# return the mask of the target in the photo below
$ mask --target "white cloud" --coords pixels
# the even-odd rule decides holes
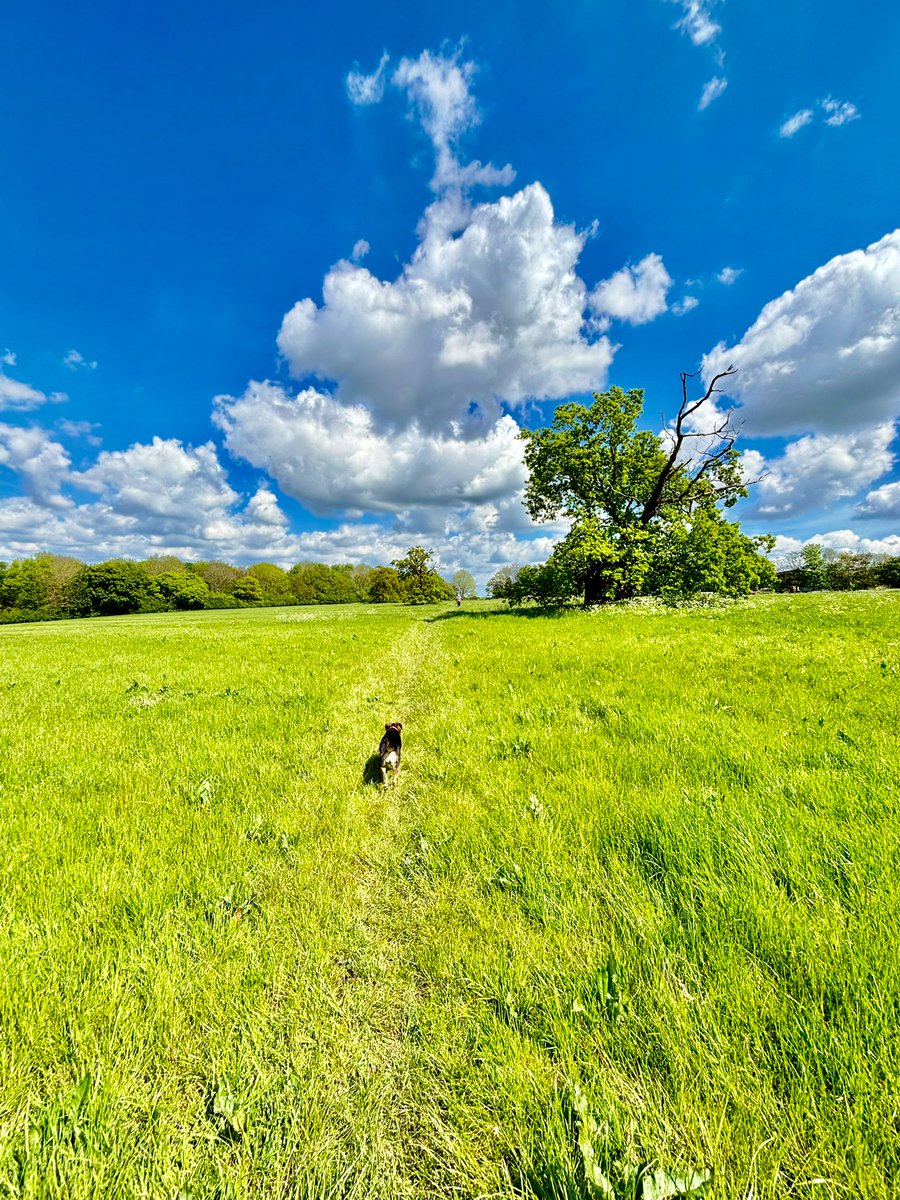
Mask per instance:
[[[761,515],[797,515],[856,494],[889,471],[894,460],[890,447],[897,430],[891,422],[875,428],[854,434],[810,435],[788,443],[780,457],[767,459],[756,450],[745,451],[743,457],[744,475],[749,478],[763,477],[752,490],[749,505]]]
[[[728,82],[726,78],[722,77],[712,77],[704,86],[697,108],[701,111],[705,110],[710,104],[722,94],[727,87]]]
[[[351,257],[352,261],[357,262],[363,258],[369,253],[370,247],[369,243],[364,239],[359,239],[354,245]]]
[[[434,148],[437,167],[431,185],[435,191],[466,188],[476,184],[509,185],[516,174],[509,164],[499,169],[490,164],[482,164],[476,160],[463,166],[457,159],[457,146],[461,135],[479,123],[480,116],[469,86],[475,71],[474,63],[461,61],[459,53],[453,56],[433,55],[426,50],[416,60],[403,58],[392,77],[392,84],[404,90]]]
[[[479,438],[466,438],[457,433],[428,433],[413,425],[393,433],[377,424],[366,406],[344,405],[311,388],[293,396],[271,383],[253,383],[241,397],[217,397],[214,421],[224,432],[229,453],[269,472],[283,491],[319,513],[337,510],[393,511],[424,506],[448,507],[482,503],[502,498],[522,487],[525,477],[517,424],[508,416],[502,417]]]
[[[35,503],[52,508],[66,507],[71,502],[60,493],[61,484],[68,478],[71,461],[67,452],[61,444],[53,440],[47,431],[37,426],[21,427],[0,423],[0,466],[4,466],[16,473],[25,492]]]
[[[691,311],[699,305],[699,299],[691,295],[685,295],[682,299],[671,306],[671,310],[674,314],[679,316]]]
[[[499,413],[499,401],[516,406],[529,398],[556,398],[601,387],[614,351],[606,337],[590,341],[583,331],[587,289],[575,271],[586,236],[556,222],[547,191],[537,182],[515,194],[471,209],[440,200],[427,211],[420,244],[396,281],[382,281],[362,267],[341,261],[325,275],[322,308],[309,299],[299,301],[285,317],[277,341],[296,378],[308,375],[337,382],[337,398],[347,405],[366,404],[377,418],[402,426],[415,423],[424,430],[446,429],[450,421],[463,421],[473,401],[491,418]],[[640,297],[659,275],[649,257],[642,266]]]
[[[862,503],[857,506],[860,513],[874,516],[900,518],[900,481],[893,481],[869,492]]]
[[[786,435],[813,431],[824,433],[854,433],[885,425],[900,412],[900,232],[896,230],[867,248],[836,256],[779,298],[768,303],[735,347],[720,343],[702,360],[705,380],[732,362],[739,370],[727,388],[742,404],[740,415],[748,436]]]
[[[66,419],[61,419],[56,422],[56,426],[63,435],[74,438],[84,438],[89,444],[97,446],[101,445],[101,439],[93,433],[101,427],[99,423]]]
[[[826,126],[838,127],[860,117],[859,109],[852,102],[840,101],[829,97],[820,102],[822,109],[828,114],[825,119]]]
[[[734,268],[726,265],[716,276],[717,281],[726,286],[731,286],[739,277],[743,272],[743,268]]]
[[[0,363],[9,366],[16,366],[16,354],[8,349],[7,348],[1,356],[0,354]]]
[[[48,395],[41,391],[8,376],[0,368],[0,411],[30,411],[46,403],[59,403],[65,401],[68,397],[63,393],[54,392]],[[6,365],[14,365],[15,356],[11,355],[13,362]],[[2,361],[7,362],[6,356]]]
[[[812,122],[814,115],[813,111],[807,108],[798,111],[781,125],[779,129],[779,136],[783,138],[792,138],[799,130]]]
[[[713,42],[721,31],[720,25],[715,22],[711,14],[712,5],[704,0],[674,0],[681,5],[683,16],[677,23],[676,27],[682,30],[687,34],[694,45],[701,46]]]
[[[660,255],[651,252],[634,267],[626,266],[596,287],[591,294],[589,302],[591,309],[596,313],[637,325],[649,322],[667,310],[666,295],[673,282],[666,269]]]
[[[382,56],[378,66],[373,74],[367,75],[356,69],[349,71],[345,79],[345,84],[348,95],[352,102],[358,106],[366,106],[379,102],[383,96],[385,71],[389,60],[389,55],[385,52]]]
[[[82,368],[92,371],[96,369],[98,365],[97,361],[87,361],[80,352],[74,349],[69,349],[62,362],[73,371]]]

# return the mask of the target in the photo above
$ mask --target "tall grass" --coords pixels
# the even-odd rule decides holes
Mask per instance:
[[[660,1173],[711,1180],[704,1194],[725,1197],[889,1197],[900,1194],[900,966],[897,694],[900,677],[900,610],[893,594],[775,597],[712,612],[608,611],[525,617],[485,609],[270,610],[119,618],[0,629],[0,1078],[0,1194],[12,1197],[535,1197],[635,1196],[650,1170],[644,1194],[673,1194]],[[404,774],[397,790],[372,786],[370,757],[388,719],[404,721]]]

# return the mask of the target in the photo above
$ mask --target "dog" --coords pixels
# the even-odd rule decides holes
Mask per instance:
[[[379,746],[379,755],[383,786],[388,787],[388,774],[391,773],[391,782],[396,785],[400,771],[402,741],[401,736],[402,725],[399,721],[385,725],[385,731]]]

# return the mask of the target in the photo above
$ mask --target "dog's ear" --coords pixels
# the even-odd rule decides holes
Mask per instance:
[[[391,725],[389,724],[385,724],[385,730],[386,732],[390,730],[391,729]]]
[[[396,724],[396,728],[398,731],[402,731],[403,725],[402,727],[402,723],[398,722]]]

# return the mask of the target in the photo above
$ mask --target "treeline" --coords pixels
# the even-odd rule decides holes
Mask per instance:
[[[848,591],[869,589],[877,587],[900,587],[900,557],[862,553],[840,552],[813,543],[786,557],[783,569],[778,572],[779,591],[806,591],[823,590]]]
[[[164,611],[346,603],[428,602],[454,598],[455,590],[432,569],[428,553],[413,547],[408,556],[391,566],[337,565],[301,562],[286,570],[265,561],[243,569],[221,561],[188,563],[170,555],[137,562],[120,558],[88,565],[75,558],[48,553],[0,564],[0,623]]]

